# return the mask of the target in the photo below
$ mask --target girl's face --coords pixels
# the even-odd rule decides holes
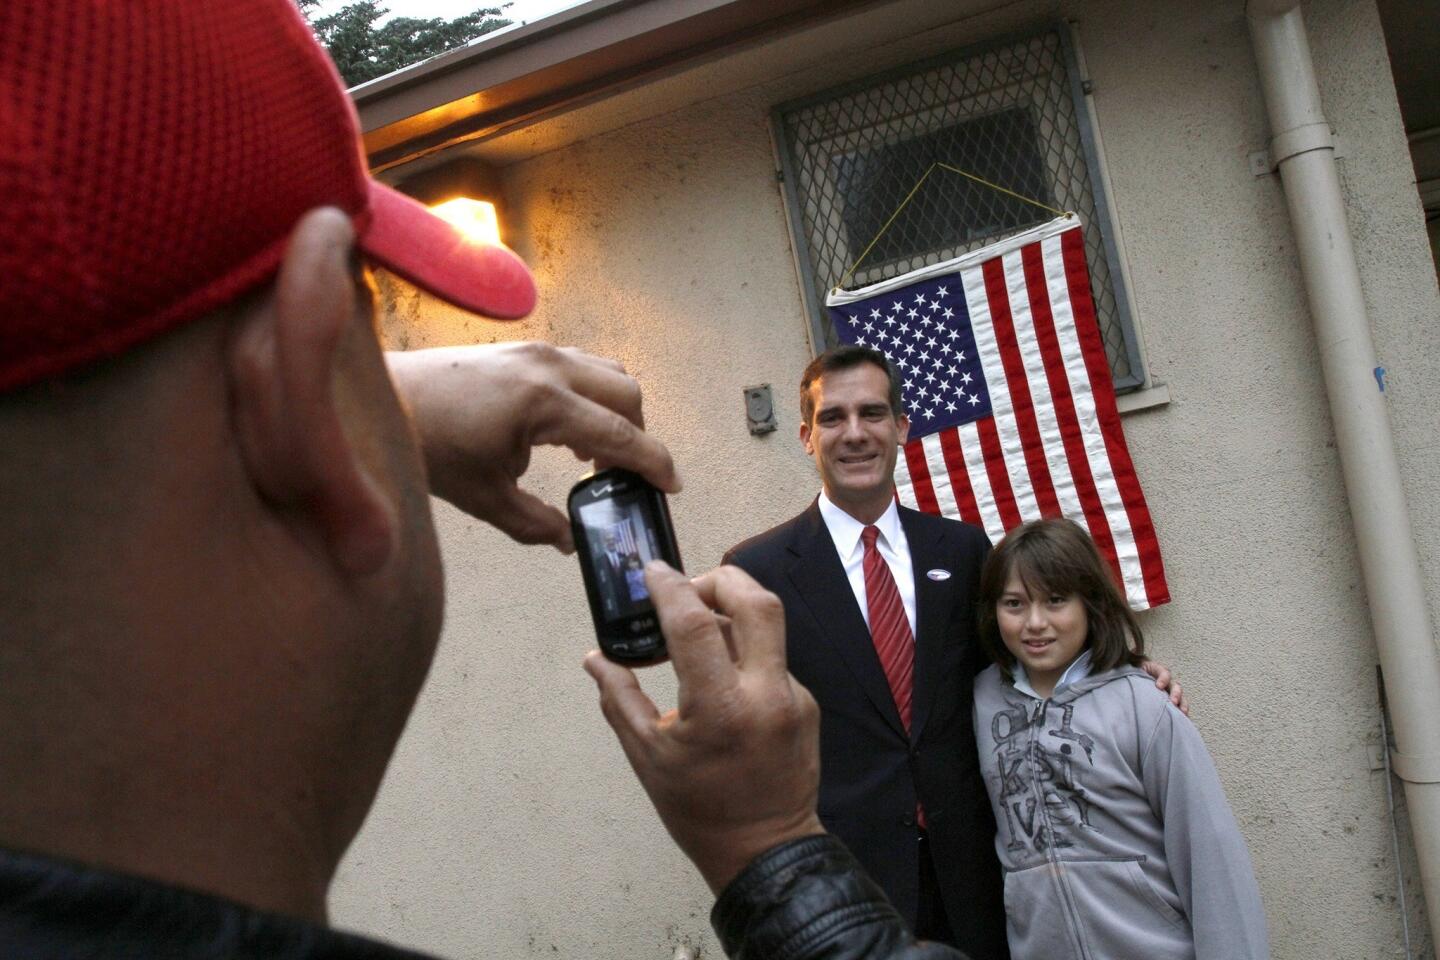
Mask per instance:
[[[1012,569],[997,605],[996,614],[997,625],[1005,647],[1019,662],[1036,693],[1048,698],[1066,668],[1077,658],[1087,645],[1088,621],[1084,605],[1077,595],[1050,594],[1032,597],[1024,581]]]

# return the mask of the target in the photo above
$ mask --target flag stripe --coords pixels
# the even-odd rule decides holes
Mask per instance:
[[[1023,256],[1038,352],[1056,421],[1067,470],[1071,478],[1075,507],[1066,507],[1066,515],[1082,514],[1099,550],[1108,561],[1123,587],[1123,577],[1116,553],[1116,545],[1086,457],[1083,435],[1076,416],[1073,395],[1066,375],[1051,306],[1051,296],[1039,245],[1025,248]]]
[[[1016,335],[1034,407],[1040,445],[1049,469],[1059,510],[1065,516],[1083,515],[1083,509],[1072,473],[1046,368],[1049,357],[1039,329],[1051,322],[1049,299],[1041,273],[1039,287],[1031,264],[1039,261],[1029,254],[1039,251],[1032,245],[1021,250],[1019,263],[1025,286],[1024,290],[1012,292],[1012,299],[1024,306],[1015,310],[1013,315]]]
[[[1021,318],[1028,317],[1029,304],[1021,258],[1012,254],[985,264],[986,285],[990,295],[995,333],[1016,422],[1017,435],[1030,487],[1034,493],[1039,516],[1059,516],[1061,512],[1057,501],[1031,394],[1022,344],[1017,339],[1016,327]]]
[[[958,512],[958,504],[953,487],[954,478],[950,472],[942,452],[938,444],[934,443],[922,446],[936,503],[942,516],[955,516]]]
[[[1059,238],[1072,308],[1077,318],[1076,326],[1100,419],[1102,439],[1116,473],[1116,480],[1121,492],[1120,509],[1128,519],[1140,561],[1145,593],[1151,606],[1167,602],[1170,598],[1161,563],[1158,542],[1123,436],[1112,380],[1096,321],[1081,231],[1077,229],[1063,232]]]
[[[913,481],[909,471],[908,456],[902,454],[897,460],[895,471],[896,498],[900,504],[912,509],[920,509],[919,505],[914,496]],[[918,443],[922,441],[917,440],[911,442]]]
[[[1110,434],[1123,436],[1103,344],[1094,321],[1093,303],[1084,262],[1083,244],[1069,247],[1057,238],[1051,245],[1067,288],[1066,301],[1071,307],[1072,325],[1067,332],[1074,340],[1075,361],[1072,365],[1083,378],[1095,425],[1092,429],[1092,461],[1098,465],[1097,483],[1108,498],[1107,514],[1116,539],[1116,552],[1129,590],[1148,599],[1138,542],[1126,506],[1127,498],[1137,494],[1140,488],[1129,463],[1118,463],[1111,455]],[[1101,367],[1097,368],[1094,363],[1097,352],[1101,359]]]
[[[1003,528],[1007,530],[1023,521],[1024,517],[1020,511],[1015,493],[1010,481],[1005,453],[997,428],[996,418],[987,418],[976,423],[979,445],[986,473]],[[1034,506],[1031,497],[1028,506]]]
[[[1085,321],[1084,315],[1076,313],[1068,261],[1059,244],[1048,244],[1049,261],[1056,290],[1064,291],[1065,295],[1052,301],[1056,330],[1068,381],[1074,395],[1076,416],[1085,438],[1085,457],[1090,469],[1105,513],[1106,523],[1115,542],[1115,556],[1127,596],[1140,607],[1149,606],[1138,555],[1113,465],[1109,459],[1102,431],[1106,428],[1100,416],[1079,330]]]
[[[933,488],[925,455],[922,447],[917,444],[906,444],[903,448],[911,480],[911,490],[917,504],[917,508],[925,512],[938,514],[940,512]]]
[[[983,520],[983,525],[991,541],[996,541],[1005,534],[1005,528],[985,467],[977,421],[963,425],[955,430],[967,467],[967,471]]]
[[[954,430],[945,430],[936,434],[948,475],[952,478],[952,487],[954,491],[958,515],[962,520],[976,525],[983,526],[982,516],[970,481],[969,472],[960,443],[958,432]]]
[[[998,358],[998,345],[995,340],[991,312],[993,306],[982,269],[962,278],[968,310],[992,411],[991,417],[975,421],[984,470],[1003,529],[1009,529],[1023,520],[1022,511],[1033,508],[1033,496],[1024,496],[1024,502],[1018,502],[1008,467],[1006,446],[1001,439],[1001,428],[1010,439],[1014,454],[1019,454],[1013,415],[1003,365]],[[1002,293],[1000,305],[1005,305]]]

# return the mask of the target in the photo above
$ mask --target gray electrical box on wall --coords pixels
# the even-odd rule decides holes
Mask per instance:
[[[774,413],[770,384],[763,384],[743,388],[749,432],[753,435],[762,435],[776,430],[777,426]]]

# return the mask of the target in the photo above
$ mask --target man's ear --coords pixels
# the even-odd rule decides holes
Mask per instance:
[[[809,423],[801,422],[799,429],[799,436],[807,454],[813,456],[814,452],[811,441],[811,428]]]
[[[237,318],[226,348],[233,419],[245,465],[260,496],[312,528],[337,567],[353,577],[374,573],[388,560],[398,541],[397,514],[344,430],[336,383],[345,339],[354,324],[369,320],[357,314],[355,280],[352,269],[353,230],[348,218],[336,208],[321,208],[308,212],[294,228],[269,301]]]
[[[910,426],[910,422],[905,414],[900,414],[895,418],[898,434],[898,444],[903,446],[906,442]]]

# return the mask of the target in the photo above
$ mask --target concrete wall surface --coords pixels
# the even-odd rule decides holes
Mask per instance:
[[[397,348],[539,337],[619,358],[645,387],[647,426],[671,446],[687,487],[671,504],[689,570],[707,570],[731,544],[803,509],[819,484],[797,440],[797,377],[810,352],[767,123],[775,102],[1065,15],[1079,20],[1150,375],[1170,388],[1169,404],[1127,415],[1124,428],[1161,540],[1174,602],[1142,616],[1154,655],[1180,674],[1252,851],[1278,959],[1404,957],[1385,777],[1369,760],[1379,738],[1374,647],[1326,398],[1280,183],[1249,172],[1246,155],[1267,145],[1266,121],[1241,3],[1101,0],[967,5],[900,0],[697,67],[484,148],[503,156],[512,243],[535,269],[542,298],[532,317],[509,325],[467,316],[384,279],[386,337]],[[603,722],[579,658],[593,643],[575,559],[514,543],[443,505],[438,512],[448,574],[448,622],[438,657],[370,820],[345,861],[331,901],[335,923],[448,956],[669,958],[680,944],[721,956],[707,925],[711,895],[668,839]],[[1440,594],[1440,460],[1434,411],[1440,408],[1439,297],[1376,12],[1372,0],[1315,0],[1304,5],[1328,116],[1350,151],[1339,164],[1432,610]],[[584,467],[563,451],[540,451],[525,482],[557,504]],[[780,431],[758,439],[747,434],[741,388],[767,382],[774,385]],[[1416,956],[1429,956],[1414,866],[1405,861]],[[657,702],[673,702],[674,684],[664,667],[642,677]]]

